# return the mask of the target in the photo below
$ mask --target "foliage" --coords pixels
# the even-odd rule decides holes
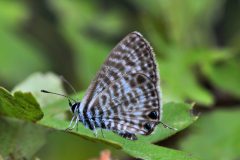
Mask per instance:
[[[0,147],[0,155],[5,159],[32,159],[36,153],[46,142],[46,136],[49,131],[41,126],[37,126],[31,122],[25,121],[18,119],[6,117],[1,116],[0,119],[1,120],[0,127],[1,132],[0,133],[0,138],[1,142]]]
[[[182,152],[169,149],[162,147],[156,146],[149,143],[152,142],[162,140],[176,133],[176,131],[166,129],[161,126],[159,126],[154,134],[146,138],[141,136],[138,141],[132,141],[126,140],[110,132],[104,131],[105,138],[103,137],[95,137],[92,132],[81,125],[79,125],[78,131],[70,132],[91,141],[99,141],[111,145],[116,148],[121,149],[127,153],[133,156],[138,158],[151,159],[172,159],[170,158],[179,159],[195,159],[187,154]],[[191,112],[192,106],[190,105],[173,103],[169,103],[164,105],[164,111],[165,115],[163,121],[169,125],[176,128],[180,131],[195,121],[196,117],[192,116],[190,110]],[[42,119],[40,118],[35,120],[40,120],[37,124],[58,130],[64,130],[70,122],[68,121],[56,118],[55,115],[64,112],[68,110],[62,100],[44,107],[43,106],[43,110],[45,115]],[[27,115],[22,113],[22,110],[20,106],[28,106],[23,100],[29,99],[29,101],[34,101],[31,106],[27,114],[31,115],[35,117],[39,117],[39,109],[38,105],[33,97],[25,97],[21,96],[19,101],[19,106],[15,106],[16,110],[11,110],[3,115],[7,116],[25,119],[28,120],[32,120],[32,117],[21,117]],[[18,150],[8,150],[0,154],[4,156],[9,156],[18,157],[18,152],[22,153],[25,148]],[[6,96],[2,96],[1,101],[1,106],[5,106],[13,100]],[[5,146],[9,146],[10,141],[6,141],[13,135],[8,136],[7,134],[2,135],[2,139],[5,139]],[[39,81],[39,76],[37,75],[31,78],[36,82]],[[28,87],[25,82],[25,88],[31,89],[31,82]],[[27,128],[22,128],[23,131],[31,129],[28,125]],[[1,112],[4,111],[4,107],[1,107]],[[9,125],[9,131],[13,130]],[[58,105],[58,111],[52,110],[57,108]],[[36,145],[33,141],[31,145]],[[46,81],[42,77],[41,80]],[[17,143],[13,143],[17,145],[16,148],[18,148]],[[52,77],[53,80],[57,77]],[[40,133],[45,133],[44,130]],[[23,123],[22,121],[17,123]],[[80,94],[79,96],[84,94]],[[10,108],[9,106],[6,108]],[[35,142],[38,143],[38,141]]]
[[[43,116],[43,114],[41,110],[39,105],[33,96],[29,93],[15,92],[13,96],[6,90],[4,88],[0,88],[0,115],[8,116],[25,120],[35,121],[40,120]]]
[[[239,136],[240,132],[239,121],[238,121],[240,114],[239,106],[238,108],[230,111],[224,109],[220,109],[212,113],[206,114],[192,127],[193,133],[187,137],[182,139],[181,146],[183,149],[191,153],[196,156],[201,157],[207,160],[217,159],[221,160],[228,159],[238,159],[240,155],[239,151],[240,149],[240,142],[239,144],[240,138]],[[223,152],[220,156],[219,152]],[[207,154],[205,153],[210,152]]]
[[[39,157],[43,157],[47,159],[61,159],[62,153],[72,153],[62,159],[89,159],[90,155],[98,154],[99,150],[110,147],[117,157],[126,153],[135,157],[141,157],[145,159],[194,159],[189,153],[202,159],[235,159],[239,157],[238,153],[240,141],[238,137],[239,131],[236,118],[239,114],[240,88],[239,56],[240,28],[239,18],[240,10],[235,1],[219,0],[208,0],[194,1],[190,0],[178,1],[171,0],[141,1],[69,1],[65,0],[23,1],[0,1],[0,84],[0,100],[0,158],[8,156],[13,159]],[[70,117],[67,101],[53,95],[43,95],[38,90],[45,89],[66,94],[60,79],[55,74],[64,75],[80,92],[72,97],[80,100],[90,82],[111,49],[128,33],[135,30],[140,31],[153,46],[159,65],[164,105],[164,122],[171,126],[178,128],[178,132],[187,127],[196,120],[196,117],[190,116],[189,111],[193,107],[185,102],[194,103],[202,112],[199,120],[194,123],[189,129],[174,136],[176,132],[159,126],[153,135],[145,137],[140,136],[138,142],[128,142],[110,132],[104,132],[106,138],[102,138],[101,133],[96,139],[91,132],[80,125],[78,132],[70,133],[60,132],[68,126]],[[177,148],[181,151],[171,149],[150,144],[164,140],[164,146]],[[57,74],[50,73],[44,74],[38,72],[45,72],[49,70]],[[72,141],[77,141],[81,146],[74,145]],[[3,88],[13,88],[11,93]],[[80,155],[74,154],[79,151],[86,152]],[[63,149],[56,150],[56,146]]]

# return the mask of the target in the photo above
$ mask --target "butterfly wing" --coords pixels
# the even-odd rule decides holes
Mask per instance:
[[[95,104],[100,95],[107,90],[111,86],[121,80],[127,77],[130,77],[137,74],[141,74],[148,78],[156,90],[156,95],[158,96],[157,103],[158,112],[158,116],[157,120],[160,120],[161,116],[161,97],[159,89],[159,77],[156,63],[154,54],[151,47],[147,41],[143,37],[139,32],[133,32],[128,35],[120,42],[116,46],[110,53],[108,57],[102,66],[96,77],[92,82],[89,87],[81,103],[79,110],[83,115],[87,122],[91,115],[91,111],[99,109],[96,109],[103,106],[96,106]],[[116,101],[121,101],[123,100],[115,98]],[[121,87],[124,89],[133,89],[131,88]],[[136,108],[140,111],[141,106]],[[143,134],[147,132],[142,132]]]
[[[159,101],[158,92],[154,84],[145,74],[139,73],[129,74],[118,80],[113,83],[98,96],[93,104],[94,107],[92,108],[91,113],[92,117],[95,117],[95,125],[104,128],[115,131],[115,132],[124,137],[130,139],[136,139],[135,134],[149,135],[153,131],[155,127],[159,122],[160,115],[159,106],[160,106]]]

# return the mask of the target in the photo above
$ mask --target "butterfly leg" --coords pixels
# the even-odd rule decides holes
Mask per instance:
[[[79,123],[77,121],[76,132],[78,132],[78,125]]]
[[[90,121],[95,138],[96,137],[98,137],[97,130],[94,124],[94,122],[91,118]]]
[[[65,131],[70,131],[75,128],[78,124],[78,120],[79,120],[77,116],[73,116],[73,117],[68,127]],[[75,122],[73,121],[75,120]],[[74,124],[72,123],[74,122]],[[73,127],[72,125],[73,124]]]
[[[78,124],[78,120],[79,122],[78,116],[77,116],[73,126],[72,129],[74,129]]]
[[[94,132],[93,132],[95,137],[97,138],[98,136],[97,130],[95,129],[94,128]]]
[[[67,131],[68,131],[72,130],[72,126],[71,128],[73,122],[76,117],[77,116],[73,116],[67,129],[64,130]]]
[[[104,133],[103,135],[102,127],[101,129],[101,133],[103,138],[105,138]]]

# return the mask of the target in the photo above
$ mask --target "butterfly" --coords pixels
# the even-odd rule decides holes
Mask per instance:
[[[95,135],[97,135],[97,128],[110,130],[126,139],[133,140],[137,140],[137,134],[144,135],[150,135],[159,123],[163,124],[164,127],[172,128],[161,122],[162,114],[162,99],[159,81],[159,73],[153,50],[149,43],[140,33],[135,31],[129,34],[119,42],[111,52],[103,64],[101,68],[87,90],[86,93],[81,102],[76,102],[72,103],[69,99],[70,110],[74,115],[68,128],[73,129],[80,122],[87,128],[94,131]]]

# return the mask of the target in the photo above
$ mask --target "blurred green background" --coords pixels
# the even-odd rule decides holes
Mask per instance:
[[[188,152],[202,159],[209,160],[215,159],[224,160],[235,160],[240,159],[240,57],[240,0],[234,0],[157,0],[153,1],[147,0],[118,0],[114,1],[106,0],[80,1],[56,0],[43,0],[39,1],[25,0],[0,0],[0,84],[9,90],[11,90],[33,73],[38,72],[46,73],[51,72],[62,75],[79,91],[84,91],[89,84],[111,49],[126,35],[135,30],[141,32],[153,47],[159,64],[164,103],[172,101],[181,102],[196,103],[196,113],[201,113],[199,120],[186,130],[157,144]],[[43,159],[89,159],[98,157],[101,150],[112,149],[112,157],[120,159],[132,159],[105,145],[82,140],[81,142],[77,137],[58,132],[49,134],[43,146],[34,156]],[[66,86],[67,91],[71,95],[71,90]]]

